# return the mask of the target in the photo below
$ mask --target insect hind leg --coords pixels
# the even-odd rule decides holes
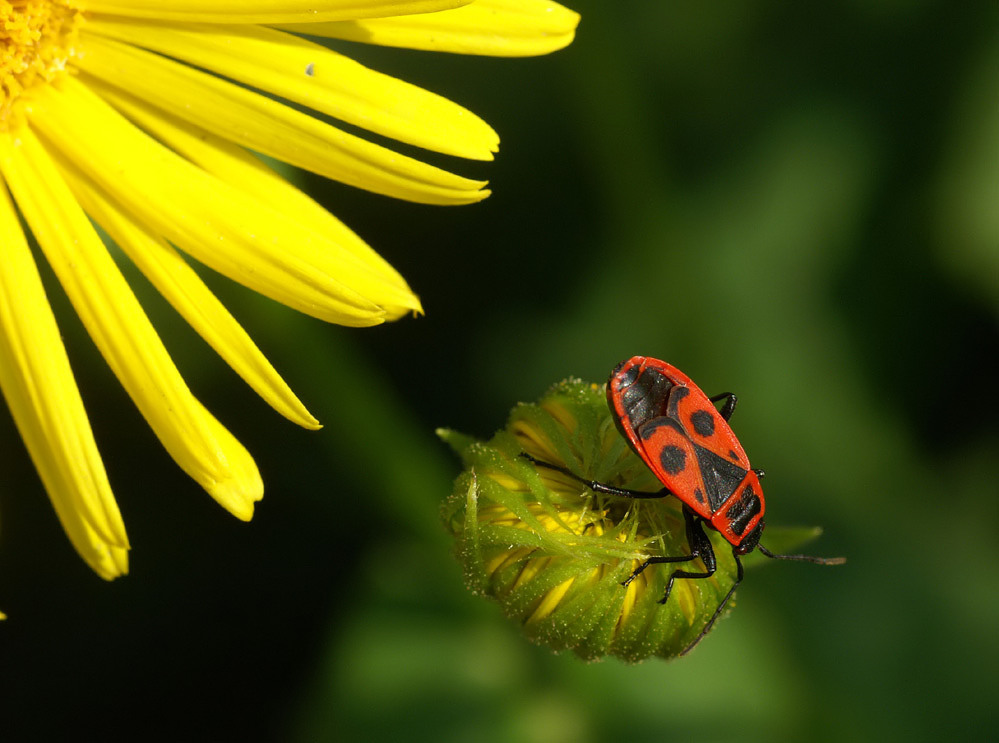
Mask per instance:
[[[717,563],[712,544],[704,532],[701,519],[688,507],[684,505],[685,528],[690,554],[679,556],[649,557],[621,584],[627,586],[651,565],[683,562],[687,562],[700,558],[704,564],[706,570],[699,572],[693,572],[681,569],[674,570],[669,577],[664,595],[658,602],[664,605],[669,599],[674,583],[678,579],[704,579],[712,577],[716,571]]]

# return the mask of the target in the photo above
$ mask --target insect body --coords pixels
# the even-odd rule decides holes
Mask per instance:
[[[766,557],[838,565],[846,559],[774,554],[759,543],[764,529],[765,503],[760,482],[764,471],[752,468],[745,452],[728,423],[738,400],[732,392],[708,398],[690,378],[666,362],[638,355],[616,366],[607,383],[607,402],[617,426],[634,452],[642,459],[664,486],[659,492],[645,492],[622,489],[583,479],[563,468],[523,455],[537,464],[560,471],[584,483],[595,492],[633,498],[659,498],[671,495],[682,501],[689,555],[650,557],[623,583],[627,585],[651,565],[665,563],[686,563],[701,558],[704,571],[673,570],[660,603],[667,603],[675,579],[709,579],[718,568],[712,545],[702,527],[706,524],[720,533],[730,543],[737,568],[736,580],[699,636],[683,652],[688,653],[712,627],[744,576],[740,557],[758,548]],[[722,402],[720,411],[714,404]]]
[[[727,422],[736,405],[736,395],[727,392],[710,399],[682,372],[665,362],[645,357],[634,357],[616,367],[607,384],[607,397],[615,422],[631,447],[664,485],[666,490],[678,498],[701,519],[717,530],[743,555],[756,547],[763,529],[765,505],[759,480],[762,471],[751,469],[747,455]],[[725,399],[721,412],[712,403]]]

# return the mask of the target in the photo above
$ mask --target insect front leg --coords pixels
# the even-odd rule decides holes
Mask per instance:
[[[701,557],[706,569],[702,572],[692,572],[684,570],[674,570],[668,580],[664,596],[659,600],[659,604],[664,604],[668,601],[675,579],[703,579],[713,576],[717,568],[717,563],[712,544],[704,532],[701,520],[688,506],[684,505],[683,510],[685,522],[685,528],[688,544],[691,551],[689,555],[670,557],[651,557],[644,561],[629,577],[622,585],[626,586],[651,565],[669,563],[688,562]]]
[[[734,412],[737,402],[737,396],[733,393],[727,392],[725,393],[721,393],[709,398],[711,402],[716,403],[724,399],[725,403],[719,412],[722,417],[726,421],[728,421]]]

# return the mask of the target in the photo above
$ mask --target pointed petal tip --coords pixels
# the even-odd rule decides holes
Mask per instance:
[[[466,148],[459,152],[451,153],[470,160],[485,162],[490,162],[495,160],[495,156],[499,151],[500,140],[497,134],[490,128],[491,136],[485,141],[480,143],[472,149],[472,147]]]
[[[248,523],[252,520],[254,513],[254,508],[252,504],[248,504],[244,509],[240,510],[233,508],[227,508],[231,514],[244,523]]]
[[[245,473],[253,477],[240,478],[237,473],[227,481],[217,483],[213,486],[205,488],[210,495],[221,505],[234,516],[241,521],[248,522],[252,520],[254,513],[254,504],[263,498],[263,483],[254,467],[253,473]]]
[[[398,320],[410,314],[415,318],[425,314],[422,304],[418,296],[410,292],[405,301],[393,304],[385,308],[385,316],[384,320],[387,322]]]
[[[309,417],[294,421],[296,424],[305,429],[314,431],[322,429],[323,425],[314,417],[310,414],[307,415]]]
[[[127,549],[122,548],[112,545],[106,545],[95,554],[89,555],[83,555],[85,560],[102,580],[111,581],[127,575],[129,570]]]
[[[495,160],[495,153],[498,151],[494,149],[484,149],[472,152],[462,153],[462,156],[469,160],[473,160],[479,162],[491,162]]]

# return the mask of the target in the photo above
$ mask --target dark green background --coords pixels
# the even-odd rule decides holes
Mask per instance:
[[[71,552],[6,413],[0,421],[0,607],[11,616],[0,628],[0,739],[375,741],[854,741],[979,739],[992,729],[999,655],[996,380],[999,334],[999,7],[992,0],[958,3],[900,0],[812,3],[579,0],[583,20],[575,45],[553,56],[528,60],[474,59],[350,46],[347,53],[463,102],[495,125],[504,143],[496,164],[438,161],[467,175],[488,177],[496,193],[482,205],[450,209],[405,204],[306,178],[304,184],[400,268],[423,299],[427,317],[363,331],[328,327],[217,280],[217,289],[326,428],[303,432],[270,411],[138,279],[135,285],[194,390],[256,455],[268,492],[249,526],[226,515],[171,463],[102,363],[54,288],[53,298],[133,545],[130,577],[105,585]],[[734,389],[741,397],[734,425],[756,465],[767,468],[768,522],[826,526],[812,553],[850,556],[845,568],[775,563],[748,575],[736,611],[689,657],[676,662],[586,664],[528,644],[492,604],[467,594],[436,513],[459,464],[432,432],[443,424],[485,437],[501,426],[509,408],[569,374],[601,382],[617,360],[639,353],[668,359],[712,392]]]

